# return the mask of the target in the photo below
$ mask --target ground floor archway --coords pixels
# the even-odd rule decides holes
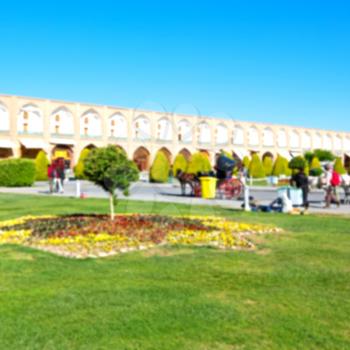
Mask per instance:
[[[269,158],[274,159],[274,157],[272,153],[268,151],[264,153],[262,157],[263,161],[266,157],[271,157]]]
[[[0,148],[0,159],[4,159],[8,158],[13,157],[14,153],[13,154],[13,149],[11,148]]]
[[[142,147],[137,148],[134,153],[133,156],[133,160],[137,166],[140,171],[145,171],[149,170],[150,164],[149,165],[150,159],[150,153],[145,147],[141,146]]]
[[[72,147],[67,145],[57,145],[52,149],[51,156],[52,161],[54,161],[58,159],[63,159],[65,166],[66,169],[73,168],[74,162],[74,153]]]
[[[179,154],[182,154],[188,162],[189,161],[190,161],[192,155],[190,151],[186,148],[184,148],[180,150]]]
[[[344,166],[349,172],[350,168],[350,155],[346,154],[344,156]]]
[[[44,150],[40,148],[27,148],[23,145],[21,145],[21,151],[20,149],[21,158],[34,159],[35,159],[40,151]]]

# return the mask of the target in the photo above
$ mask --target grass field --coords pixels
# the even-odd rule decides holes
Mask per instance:
[[[124,212],[219,215],[242,221],[276,224],[284,229],[285,233],[255,238],[259,248],[256,252],[227,252],[206,248],[158,248],[149,251],[124,254],[110,258],[91,260],[72,260],[17,246],[0,246],[0,349],[226,349],[350,349],[350,219],[341,217],[287,216],[280,214],[252,214],[217,208],[158,203],[122,201],[118,210]],[[107,212],[108,201],[93,199],[79,200],[65,198],[0,195],[0,220],[27,215],[52,214],[82,212]]]

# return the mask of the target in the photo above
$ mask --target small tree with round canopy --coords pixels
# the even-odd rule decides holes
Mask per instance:
[[[114,220],[114,209],[117,196],[115,191],[118,189],[123,191],[124,195],[129,195],[129,188],[131,183],[138,180],[138,176],[139,172],[134,162],[128,159],[124,151],[113,146],[108,146],[106,147],[93,149],[84,161],[84,173],[87,179],[93,182],[104,189],[105,191],[109,193],[110,205],[110,211],[111,219]]]

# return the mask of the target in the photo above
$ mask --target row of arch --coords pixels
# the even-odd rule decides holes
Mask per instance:
[[[304,149],[321,148],[337,150],[350,150],[350,137],[343,138],[339,135],[333,135],[326,133],[303,131],[281,128],[277,132],[269,127],[259,128],[253,125],[247,128],[238,124],[231,130],[223,123],[218,123],[213,129],[207,121],[201,121],[195,126],[186,119],[180,120],[175,126],[167,116],[157,120],[156,130],[152,132],[151,120],[146,115],[139,115],[132,122],[130,136],[135,140],[147,141],[151,139],[154,133],[157,140],[172,142],[175,137],[178,142],[189,143],[198,142],[198,144],[207,145],[214,143],[218,145],[248,145],[252,147],[276,147],[298,149]],[[25,104],[19,111],[17,117],[17,133],[22,134],[42,134],[44,129],[43,114],[36,104]],[[67,107],[61,106],[52,112],[49,119],[50,135],[58,135],[73,136],[75,132],[75,124],[72,112]],[[79,119],[79,132],[82,137],[102,137],[102,119],[98,112],[93,109],[89,109],[82,114]],[[125,139],[129,137],[129,127],[127,118],[122,113],[117,112],[108,118],[107,132],[109,138]],[[6,106],[0,102],[0,131],[10,130],[10,118]]]

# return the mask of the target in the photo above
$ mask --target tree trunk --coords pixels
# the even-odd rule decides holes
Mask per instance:
[[[114,215],[115,217],[114,210],[114,195],[112,194],[110,194],[110,212],[111,220],[114,220]]]

